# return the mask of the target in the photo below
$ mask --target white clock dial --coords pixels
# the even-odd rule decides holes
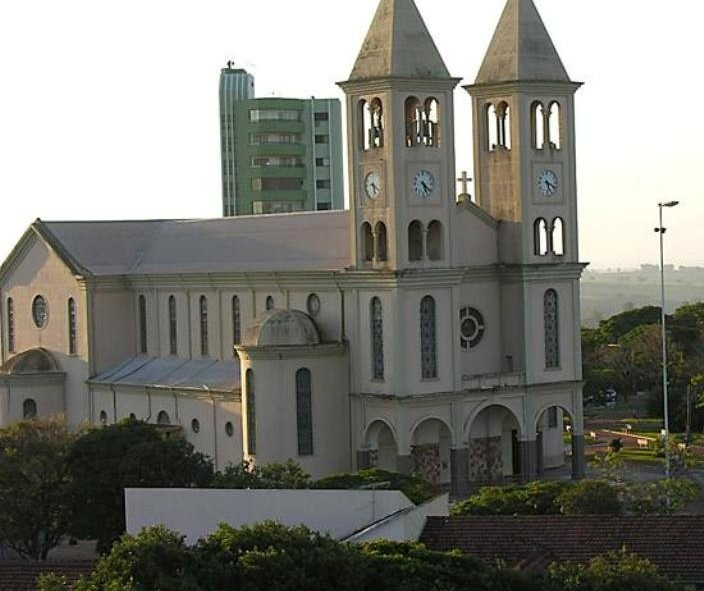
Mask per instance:
[[[367,174],[365,178],[365,191],[367,196],[371,199],[376,199],[380,195],[381,191],[381,178],[379,172],[374,171]]]
[[[541,172],[538,178],[538,189],[543,196],[551,196],[555,194],[557,190],[559,182],[556,173],[551,170],[546,170]]]
[[[432,174],[426,170],[419,170],[416,174],[413,180],[413,190],[418,197],[425,199],[429,198],[435,189],[435,180]]]

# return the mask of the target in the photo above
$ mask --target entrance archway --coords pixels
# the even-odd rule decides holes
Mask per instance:
[[[538,412],[535,424],[536,434],[536,466],[538,476],[544,476],[552,474],[559,475],[561,469],[566,473],[571,473],[573,478],[580,478],[582,462],[574,456],[582,454],[582,448],[583,436],[575,434],[573,417],[569,409],[558,405],[550,405]]]
[[[451,459],[452,433],[446,424],[439,419],[432,418],[424,420],[417,425],[413,431],[412,440],[412,452],[414,471],[419,473],[429,482],[435,485],[444,484],[449,484],[451,480]]]
[[[390,426],[384,420],[376,420],[371,423],[367,429],[365,440],[365,445],[369,452],[369,466],[395,472],[397,469],[397,464],[398,448],[395,436]]]
[[[491,405],[481,410],[472,421],[468,431],[469,451],[469,481],[475,483],[500,483],[505,479],[519,476],[521,472],[521,452],[520,445],[521,429],[519,421],[509,408],[498,405]]]

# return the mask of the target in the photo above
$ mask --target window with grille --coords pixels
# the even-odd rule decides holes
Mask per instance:
[[[140,353],[145,354],[147,353],[147,314],[146,299],[144,295],[139,295],[139,327],[140,349]]]
[[[235,295],[232,299],[232,312],[233,334],[233,344],[237,345],[241,343],[241,323],[240,304],[239,297]]]
[[[298,455],[301,456],[308,456],[313,455],[313,432],[312,409],[311,373],[308,369],[302,368],[296,374],[296,391],[297,413]]]
[[[7,320],[8,342],[8,351],[12,353],[15,351],[15,319],[14,302],[12,298],[8,298],[7,303]]]
[[[371,301],[371,324],[372,346],[372,371],[373,379],[378,380],[384,380],[384,360],[383,337],[383,309],[381,301],[378,297],[374,297]]]
[[[77,352],[77,311],[75,301],[73,298],[69,298],[68,303],[68,336],[69,354],[74,356]]]
[[[560,364],[559,329],[559,301],[557,293],[553,288],[545,292],[544,301],[544,321],[545,343],[545,360],[546,368],[558,368]]]
[[[178,354],[177,347],[177,315],[176,300],[173,295],[169,297],[168,303],[169,323],[169,332],[170,354],[174,356]]]
[[[204,295],[200,297],[199,304],[200,326],[200,342],[201,356],[209,356],[208,327],[208,310],[207,299]]]
[[[254,377],[252,369],[248,369],[246,373],[245,384],[246,389],[247,435],[247,450],[249,455],[256,455],[257,434],[256,433],[256,402]]]
[[[437,378],[438,374],[437,369],[437,351],[435,301],[432,296],[427,296],[422,299],[420,309],[421,352],[421,357],[422,379],[432,379]]]

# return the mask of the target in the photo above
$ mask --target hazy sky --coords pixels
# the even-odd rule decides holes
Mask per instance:
[[[334,83],[347,78],[377,5],[377,0],[262,0],[256,3],[242,0],[35,0],[1,3],[0,22],[0,260],[4,258],[32,220],[215,217],[221,213],[217,80],[221,66],[230,58],[256,75],[257,96],[342,96]],[[657,259],[657,202],[677,198],[683,205],[667,212],[667,257],[672,263],[704,265],[704,191],[700,175],[704,172],[704,119],[701,115],[704,2],[693,0],[535,0],[572,79],[587,83],[578,94],[577,111],[581,258],[597,267],[631,266]],[[415,0],[452,74],[472,83],[503,8],[504,0]],[[458,171],[472,169],[470,103],[465,91],[459,90],[456,97]]]

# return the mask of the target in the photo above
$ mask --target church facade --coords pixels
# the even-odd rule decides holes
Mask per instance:
[[[573,476],[584,472],[579,282],[584,267],[578,255],[574,120],[574,94],[580,85],[570,80],[532,0],[509,0],[474,84],[465,87],[474,108],[473,132],[477,202],[456,193],[453,99],[459,80],[450,76],[413,0],[381,0],[350,78],[340,84],[347,97],[350,210],[202,220],[167,220],[124,222],[34,222],[0,270],[3,366],[0,370],[0,425],[26,417],[65,413],[71,423],[109,424],[132,416],[180,431],[221,468],[246,458],[261,464],[293,458],[315,477],[371,465],[403,472],[416,471],[461,493],[471,483],[533,478],[565,463],[563,431],[569,423]]]

